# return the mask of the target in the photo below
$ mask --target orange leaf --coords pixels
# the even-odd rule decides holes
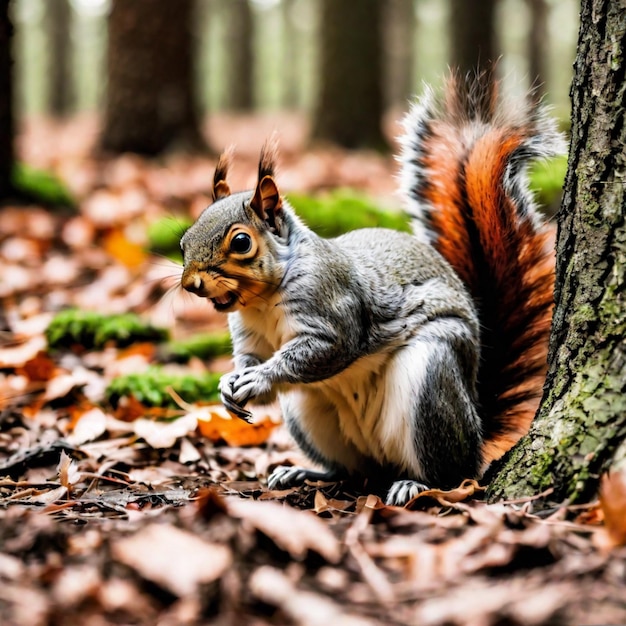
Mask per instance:
[[[224,440],[228,445],[237,447],[244,446],[257,446],[266,442],[276,423],[267,418],[257,422],[250,424],[236,418],[232,418],[225,412],[220,411],[221,407],[217,406],[201,413],[198,417],[198,429],[203,436],[215,442]]]
[[[126,266],[132,268],[139,266],[145,261],[147,255],[143,248],[135,243],[129,241],[122,231],[118,229],[113,229],[104,237],[104,247],[108,254]]]
[[[57,368],[55,362],[43,351],[39,351],[35,357],[29,360],[22,366],[16,369],[16,373],[26,376],[30,382],[41,382],[50,380],[55,374]]]

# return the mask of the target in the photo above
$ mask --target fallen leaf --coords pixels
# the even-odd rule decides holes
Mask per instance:
[[[46,340],[43,336],[38,335],[21,344],[15,346],[0,348],[0,368],[18,367],[23,366],[29,361],[35,358],[40,352],[46,348],[47,344]]]
[[[72,432],[68,435],[67,440],[74,445],[79,445],[89,441],[93,441],[99,437],[106,431],[107,425],[107,416],[99,407],[94,407],[81,413],[70,426]]]
[[[266,442],[277,424],[269,418],[262,419],[250,424],[240,419],[232,418],[220,404],[209,407],[202,407],[192,412],[198,419],[198,431],[206,438],[214,442],[225,441],[228,445],[236,447],[253,446],[259,446]]]
[[[597,546],[604,551],[609,551],[616,547],[626,545],[626,470],[606,473],[602,479],[599,495],[600,505],[604,515],[604,527],[593,537]]]
[[[112,545],[113,557],[137,572],[144,578],[162,587],[176,596],[183,597],[196,591],[200,585],[209,583],[220,578],[231,565],[232,557],[230,550],[224,546],[206,541],[189,532],[181,530],[173,526],[155,523],[146,526],[132,536],[116,541]]]
[[[130,241],[120,229],[113,229],[104,237],[103,245],[108,254],[127,267],[134,268],[139,266],[144,263],[147,257],[146,253],[143,247],[135,243]]]
[[[153,448],[169,448],[173,446],[178,439],[187,435],[195,430],[197,426],[197,420],[195,415],[191,414],[187,414],[169,422],[162,422],[141,418],[137,419],[134,423],[134,431],[137,436],[143,439]]]
[[[310,512],[287,508],[274,502],[266,501],[251,501],[229,498],[227,502],[228,510],[231,515],[246,522],[271,539],[278,547],[287,552],[295,559],[302,560],[310,550],[319,554],[331,563],[337,563],[341,557],[341,547],[339,542],[325,523]]]
[[[25,363],[24,365],[17,368],[16,373],[24,375],[32,382],[42,382],[50,380],[54,375],[57,369],[57,365],[56,364],[45,351],[39,351],[36,356]]]
[[[466,479],[457,487],[451,490],[429,489],[418,494],[409,501],[404,507],[409,509],[420,508],[427,504],[429,500],[433,500],[437,503],[443,506],[450,506],[466,500],[477,494],[485,491],[485,488],[479,485],[477,481],[472,479]]]
[[[75,463],[69,455],[65,451],[61,451],[60,460],[57,469],[59,480],[62,486],[69,490],[82,479],[82,475]]]
[[[341,604],[319,594],[298,589],[287,575],[276,569],[269,566],[263,566],[256,570],[250,578],[249,584],[251,593],[266,603],[280,608],[293,622],[302,626],[327,626],[336,624],[343,626],[372,626],[377,623],[366,618],[351,615],[345,611]]]

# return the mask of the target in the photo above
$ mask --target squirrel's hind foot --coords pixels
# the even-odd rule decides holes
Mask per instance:
[[[429,489],[427,485],[414,480],[398,480],[392,484],[387,494],[385,501],[386,504],[392,506],[403,506],[409,502],[414,497],[420,493]]]
[[[333,471],[321,471],[313,470],[297,466],[279,466],[272,472],[268,478],[268,487],[270,490],[283,489],[301,485],[307,480],[312,481],[335,482],[341,479],[337,472]]]

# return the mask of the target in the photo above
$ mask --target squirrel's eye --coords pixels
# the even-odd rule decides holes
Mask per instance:
[[[230,250],[236,253],[243,254],[249,252],[252,246],[252,241],[250,236],[246,233],[239,233],[233,237],[230,243]]]

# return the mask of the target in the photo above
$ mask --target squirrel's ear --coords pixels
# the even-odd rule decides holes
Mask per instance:
[[[229,196],[231,192],[226,180],[226,176],[231,163],[233,150],[230,148],[223,152],[220,156],[217,163],[213,181],[213,200],[215,201],[223,198]]]
[[[276,184],[272,176],[266,175],[258,183],[251,201],[250,206],[259,218],[270,226],[271,229],[276,230],[277,226],[276,221],[280,214],[282,207],[282,200]]]

